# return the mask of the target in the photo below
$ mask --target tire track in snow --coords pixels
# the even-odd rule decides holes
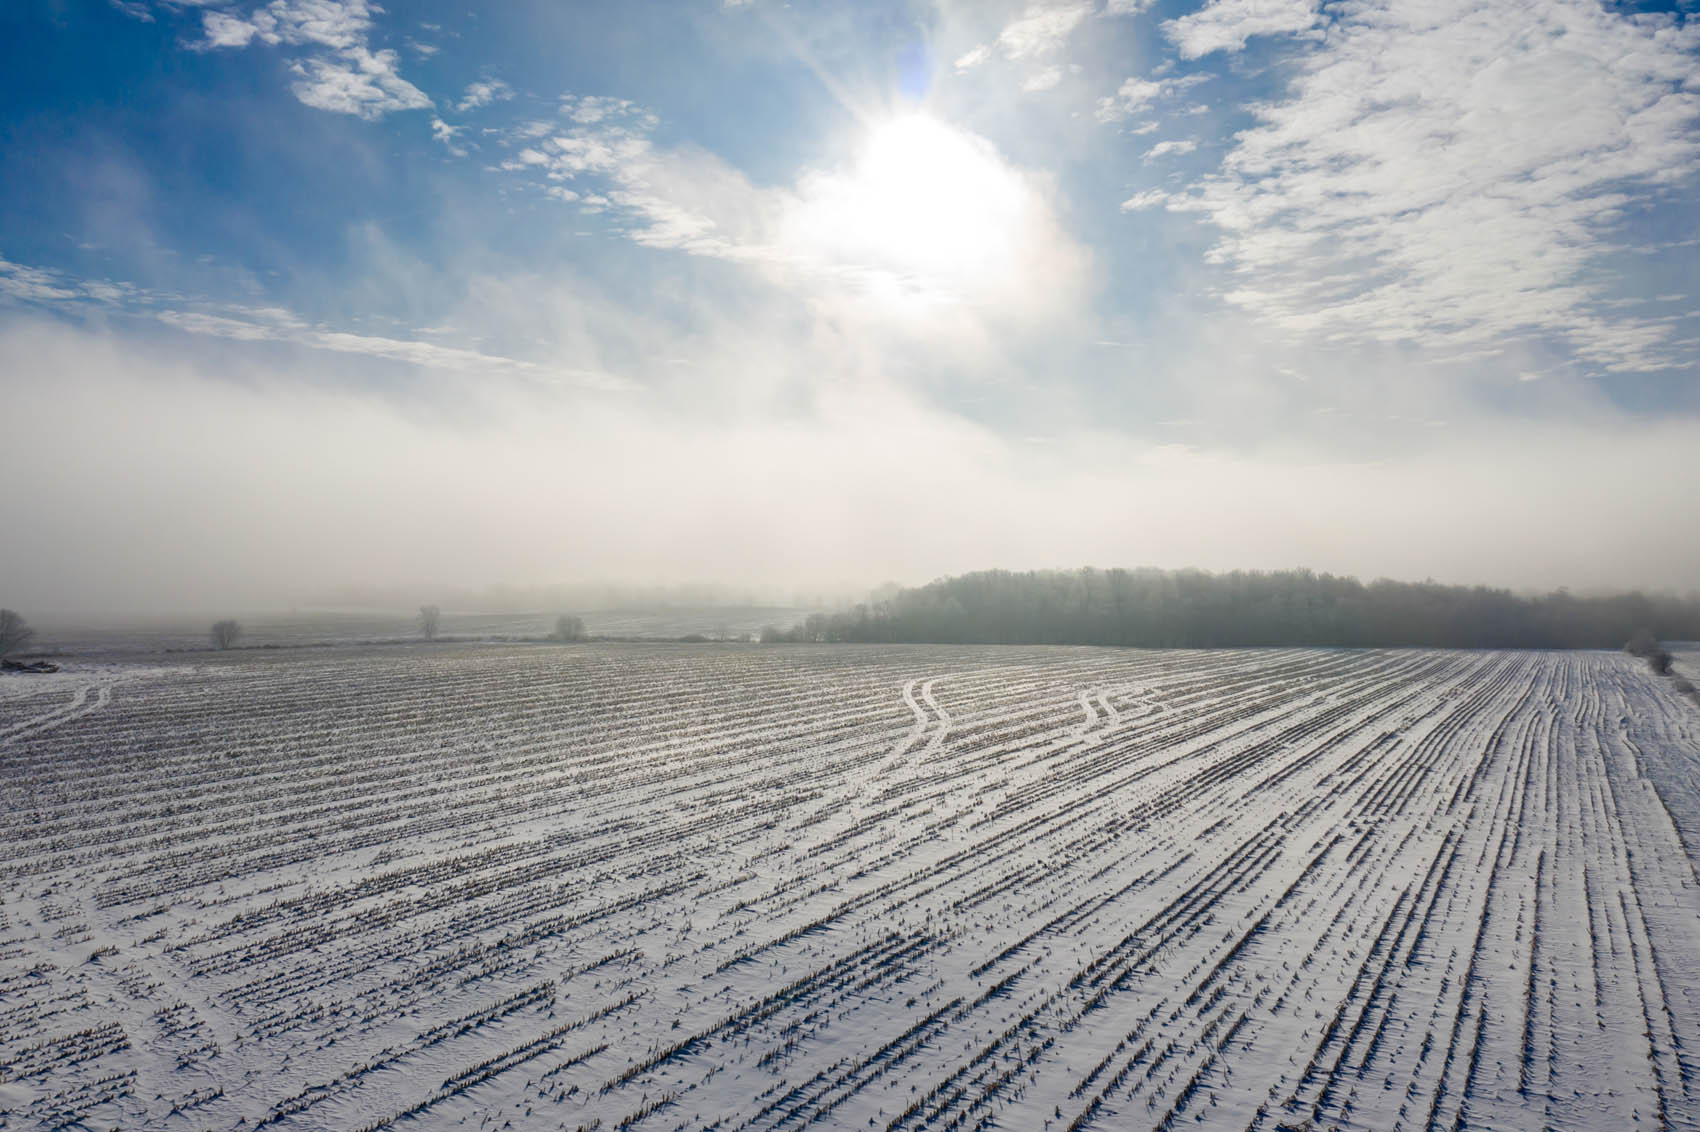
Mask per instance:
[[[0,731],[0,743],[9,742],[41,734],[104,708],[111,701],[111,684],[106,681],[96,684],[78,686],[70,702],[37,716]],[[93,702],[88,698],[91,689],[96,693]]]
[[[915,727],[909,734],[877,769],[861,793],[864,798],[870,797],[876,784],[892,777],[919,760],[923,762],[941,748],[951,727],[952,717],[935,699],[934,686],[943,676],[924,679],[911,679],[904,686],[901,697],[916,717]],[[917,754],[910,754],[924,737],[927,741]]]

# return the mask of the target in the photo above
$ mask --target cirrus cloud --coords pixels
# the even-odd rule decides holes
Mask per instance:
[[[1586,0],[1554,0],[1513,8],[1481,0],[1363,0],[1338,12],[1323,43],[1303,55],[1285,97],[1256,107],[1257,125],[1237,135],[1219,171],[1168,202],[1171,209],[1193,211],[1221,230],[1211,258],[1233,273],[1225,297],[1287,331],[1332,341],[1419,343],[1468,355],[1532,334],[1564,341],[1584,361],[1607,370],[1655,370],[1678,364],[1668,324],[1619,312],[1603,257],[1622,249],[1613,232],[1628,209],[1656,207],[1700,173],[1700,24],[1682,17],[1622,14]],[[1233,37],[1205,38],[1198,24],[1178,38],[1184,54]],[[1198,14],[1228,9],[1224,0]]]

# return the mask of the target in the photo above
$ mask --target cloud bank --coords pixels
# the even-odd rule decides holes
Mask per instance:
[[[1559,422],[1509,435],[1479,420],[1410,460],[1321,460],[1299,453],[1236,454],[1137,442],[1103,429],[1074,434],[1066,449],[1001,436],[886,383],[831,382],[802,405],[737,410],[704,429],[683,396],[627,397],[437,377],[408,397],[311,382],[285,365],[250,367],[238,381],[215,365],[39,322],[0,323],[0,363],[8,404],[33,426],[10,446],[8,466],[53,490],[8,491],[0,501],[0,528],[29,534],[0,543],[9,603],[56,611],[264,606],[349,582],[474,586],[620,578],[637,581],[715,580],[743,586],[919,581],[972,568],[1139,564],[1274,568],[1302,563],[1344,572],[1546,585],[1683,584],[1700,548],[1700,529],[1669,520],[1688,506],[1685,475],[1700,436],[1695,422],[1579,428]],[[731,353],[698,359],[717,382],[753,359]]]

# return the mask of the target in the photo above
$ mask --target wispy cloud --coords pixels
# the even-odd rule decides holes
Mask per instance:
[[[1196,74],[1171,78],[1155,79],[1143,79],[1136,76],[1127,78],[1113,95],[1099,100],[1097,114],[1099,121],[1112,122],[1149,110],[1160,100],[1170,98],[1178,93],[1208,80],[1209,76]]]
[[[758,187],[715,155],[693,148],[658,147],[651,136],[659,123],[654,113],[623,100],[570,95],[562,99],[559,123],[520,122],[502,135],[510,153],[494,170],[530,180],[548,194],[587,213],[612,212],[624,223],[618,230],[636,244],[728,261],[810,282],[815,287],[866,296],[903,294],[946,305],[985,302],[1024,305],[1030,315],[1076,286],[1085,254],[1061,229],[1044,197],[1021,172],[1008,166],[984,140],[924,120],[883,159],[866,154],[838,168],[805,170],[791,186]],[[929,257],[906,244],[922,213],[931,229],[919,242],[937,241],[943,230],[959,233],[949,256]],[[911,175],[914,162],[935,168],[936,176]]]
[[[466,156],[467,150],[456,141],[457,136],[465,130],[465,126],[456,126],[445,122],[440,118],[433,117],[431,127],[433,139],[440,142],[453,154],[457,156]]]
[[[1017,60],[1044,57],[1058,52],[1072,33],[1092,13],[1092,5],[1085,3],[1059,3],[1030,6],[1018,17],[1004,26],[997,40],[997,46],[1007,58]]]
[[[400,362],[428,370],[471,375],[519,377],[610,390],[630,388],[630,382],[603,372],[498,355],[454,345],[358,333],[308,321],[286,309],[207,302],[191,307],[181,294],[153,291],[126,283],[83,281],[60,272],[19,265],[0,257],[0,308],[9,302],[69,312],[97,310],[149,319],[188,334],[245,342],[276,342],[305,348]]]
[[[1022,90],[1029,93],[1036,93],[1053,89],[1059,84],[1064,74],[1064,69],[1060,66],[1049,66],[1033,73],[1023,81]]]
[[[1170,193],[1160,190],[1153,189],[1137,193],[1122,202],[1119,207],[1121,211],[1128,212],[1139,211],[1159,206],[1167,202],[1170,197]]]
[[[489,105],[496,102],[511,100],[515,92],[508,84],[498,79],[476,81],[468,85],[462,97],[456,104],[455,109],[462,113]]]
[[[1071,35],[1093,12],[1093,4],[1069,0],[1069,2],[1032,4],[1004,25],[994,42],[975,47],[955,58],[954,69],[959,73],[982,65],[998,54],[1010,61],[1041,65],[1023,80],[1021,90],[1030,93],[1053,89],[1063,77],[1063,68],[1052,61],[1063,49]]]
[[[1143,161],[1148,162],[1172,155],[1183,155],[1197,150],[1197,142],[1192,139],[1175,139],[1157,143],[1148,149],[1143,155]]]
[[[84,297],[84,292],[70,283],[60,274],[13,263],[0,257],[0,295],[21,301],[47,303],[75,300]]]
[[[1608,369],[1655,369],[1672,364],[1666,324],[1602,314],[1613,281],[1597,265],[1613,249],[1613,225],[1637,199],[1672,192],[1700,172],[1700,72],[1694,63],[1700,24],[1672,16],[1626,15],[1584,0],[1554,0],[1511,8],[1486,0],[1367,0],[1339,13],[1325,42],[1307,54],[1285,97],[1257,108],[1260,125],[1239,134],[1220,171],[1168,205],[1197,212],[1223,233],[1211,257],[1234,272],[1227,298],[1289,331],[1336,341],[1411,342],[1461,353],[1494,349],[1518,336],[1537,332],[1568,341],[1580,356]],[[1177,33],[1184,52],[1239,41],[1195,22]]]
[[[990,45],[981,44],[965,52],[954,61],[955,70],[962,71],[979,66],[991,57],[992,49]]]

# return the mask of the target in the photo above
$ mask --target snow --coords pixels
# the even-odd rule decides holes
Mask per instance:
[[[105,663],[0,684],[0,1128],[717,1128],[1363,1128],[1696,1127],[1700,1122],[1700,889],[1690,848],[1700,847],[1700,710],[1623,654],[1312,650],[1166,651],[1020,648],[453,644],[238,652],[177,664]]]

